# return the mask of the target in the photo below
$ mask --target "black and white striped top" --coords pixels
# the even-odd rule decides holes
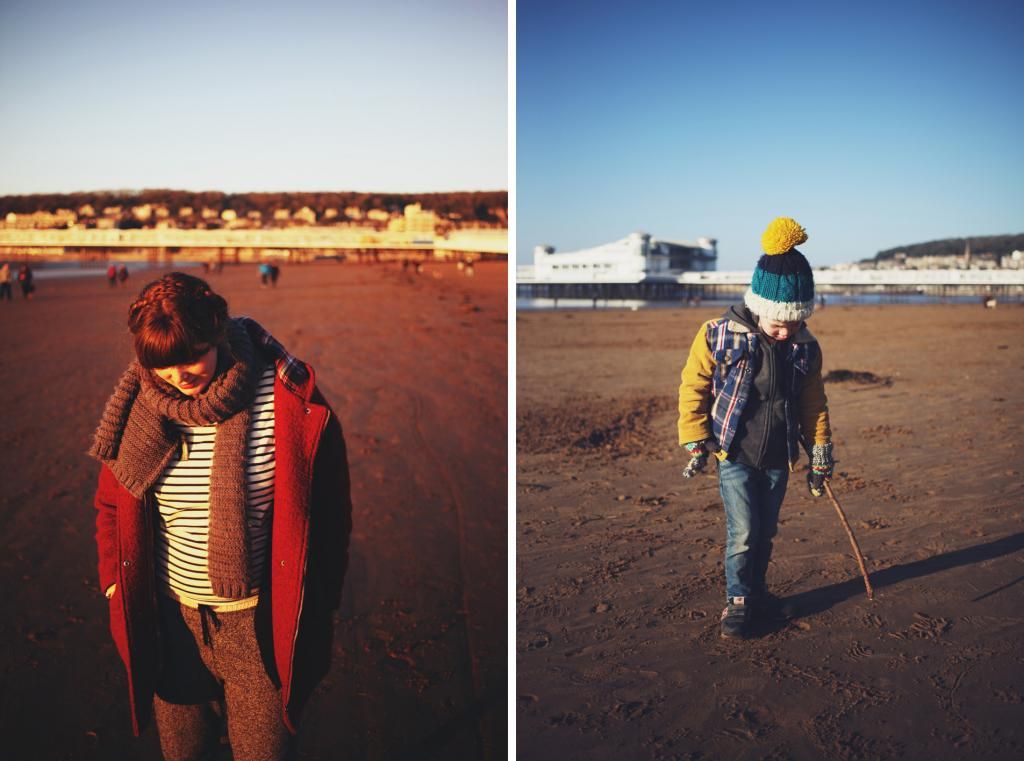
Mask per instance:
[[[229,601],[213,594],[208,573],[209,484],[216,426],[179,426],[184,441],[183,450],[172,459],[155,485],[154,493],[159,516],[157,536],[157,584],[164,593],[186,603],[219,604]],[[275,448],[274,437],[274,364],[270,362],[261,376],[252,409],[246,456],[247,488],[247,523],[249,531],[251,593],[258,594],[269,544],[274,485]]]

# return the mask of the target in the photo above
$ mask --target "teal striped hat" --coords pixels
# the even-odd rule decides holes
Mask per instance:
[[[805,320],[813,313],[815,296],[812,270],[805,257],[794,246],[807,240],[806,231],[792,219],[781,217],[771,223],[762,238],[762,243],[765,253],[760,257],[749,288],[744,297],[744,303],[754,314],[767,319],[785,322],[797,322]]]

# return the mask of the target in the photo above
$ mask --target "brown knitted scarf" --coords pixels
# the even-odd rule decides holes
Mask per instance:
[[[217,373],[207,390],[194,398],[185,396],[133,361],[118,383],[105,408],[89,454],[107,465],[118,479],[137,499],[152,487],[181,445],[181,435],[174,423],[217,426],[211,468],[209,517],[208,568],[213,592],[222,598],[239,599],[249,595],[248,534],[246,519],[246,485],[245,458],[251,407],[264,361],[241,322],[233,319],[229,326],[228,346],[219,346]]]

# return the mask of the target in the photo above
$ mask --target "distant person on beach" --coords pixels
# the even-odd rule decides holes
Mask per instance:
[[[118,273],[117,268],[114,264],[110,264],[106,271],[107,280],[110,287],[116,287],[117,283],[117,279]]]
[[[136,735],[154,714],[165,759],[212,758],[218,748],[224,715],[234,759],[284,759],[306,701],[330,665],[333,612],[337,609],[346,565],[352,512],[345,445],[339,421],[314,383],[312,369],[292,355],[252,318],[229,318],[227,304],[203,279],[173,272],[147,285],[127,313],[136,355],[106,405],[90,454],[102,463],[95,500],[100,584],[110,602],[110,629],[128,673],[130,711]]]
[[[794,247],[808,240],[806,231],[791,218],[776,218],[762,236],[763,251],[742,304],[733,305],[720,318],[704,322],[693,341],[679,388],[678,440],[690,459],[682,475],[689,478],[704,469],[710,453],[717,457],[719,486],[726,517],[725,573],[726,601],[721,620],[721,637],[744,638],[756,617],[781,613],[780,601],[769,594],[766,577],[789,473],[799,459],[801,442],[810,444],[811,458],[808,486],[813,496],[820,497],[833,469],[830,423],[822,374],[822,354],[817,341],[804,325],[815,309],[813,274],[806,258]]]
[[[117,276],[119,283],[120,281],[121,286],[125,286],[127,281],[129,277],[129,272],[127,267],[124,263],[118,267]]]
[[[13,301],[12,290],[12,278],[9,263],[5,262],[0,266],[0,300],[6,299],[8,301]]]
[[[259,266],[259,271],[261,287],[266,288],[269,283],[271,275],[271,265],[267,262],[261,262]]]
[[[276,287],[278,280],[280,276],[280,267],[275,263],[270,263],[270,278],[271,286]]]
[[[33,271],[30,266],[26,263],[19,268],[18,277],[19,284],[23,295],[23,299],[31,300],[35,291]]]

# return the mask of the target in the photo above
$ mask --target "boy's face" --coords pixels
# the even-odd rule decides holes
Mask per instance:
[[[780,341],[786,340],[797,333],[804,325],[803,321],[787,322],[760,318],[759,323],[760,329],[773,340]]]

